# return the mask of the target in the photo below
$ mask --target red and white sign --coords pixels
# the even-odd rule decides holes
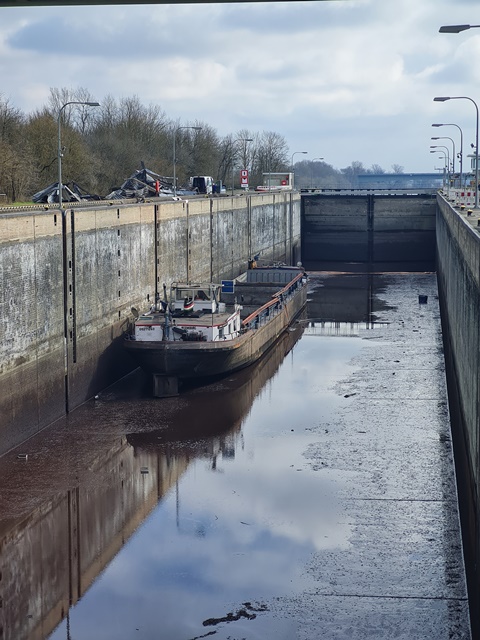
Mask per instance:
[[[240,172],[240,182],[242,187],[248,187],[248,170],[246,169],[242,169]]]

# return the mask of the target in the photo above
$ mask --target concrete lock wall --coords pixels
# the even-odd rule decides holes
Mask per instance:
[[[463,527],[467,534],[467,553],[473,564],[480,556],[480,535],[479,531],[480,515],[479,493],[480,471],[479,427],[480,341],[480,235],[467,218],[458,213],[442,196],[438,196],[437,231],[437,266],[447,363],[447,371],[450,371],[449,388],[452,421],[456,429],[455,446],[455,459],[463,508]],[[479,585],[470,585],[478,597],[480,590]]]
[[[97,203],[92,207],[67,208],[63,217],[58,210],[36,210],[0,214],[0,455],[23,441],[119,378],[135,366],[122,347],[123,335],[132,319],[132,307],[142,311],[154,302],[156,278],[159,290],[176,280],[219,280],[236,276],[245,269],[249,258],[259,253],[262,260],[293,262],[300,260],[300,196],[292,192],[171,202],[134,204]]]
[[[360,195],[328,194],[314,194],[302,197],[302,254],[305,265],[310,268],[334,269],[343,263],[368,263],[380,269],[395,269],[398,264],[408,262],[420,269],[435,264],[435,219],[436,205],[434,196],[430,194],[410,195],[387,195],[367,193]]]

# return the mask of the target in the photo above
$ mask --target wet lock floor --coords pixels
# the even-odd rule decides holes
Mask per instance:
[[[311,274],[308,311],[257,365],[206,386],[186,389],[179,397],[159,400],[149,395],[149,381],[138,371],[71,414],[68,418],[0,459],[2,638],[185,640],[212,637],[218,640],[417,639],[469,638],[468,609],[458,515],[435,274],[369,275]]]

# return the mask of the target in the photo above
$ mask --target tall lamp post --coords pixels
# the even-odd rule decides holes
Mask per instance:
[[[450,156],[448,147],[444,145],[430,145],[430,149],[434,149],[438,148],[445,149],[445,151],[448,163],[448,164],[449,169],[451,165],[450,160]]]
[[[97,102],[83,101],[70,101],[63,104],[60,108],[58,114],[58,148],[57,152],[58,162],[58,201],[60,210],[62,210],[63,203],[62,200],[62,193],[63,189],[62,178],[62,158],[61,133],[61,118],[63,111],[67,106],[72,105],[80,105],[96,107],[101,105]]]
[[[452,171],[455,176],[455,144],[453,139],[449,137],[445,136],[441,136],[443,137],[431,137],[431,140],[437,141],[438,140],[447,139],[451,141],[452,143],[453,150],[452,167]]]
[[[463,185],[463,132],[460,126],[454,123],[435,123],[431,125],[433,127],[450,126],[454,126],[459,129],[460,133],[460,150],[459,154],[460,164],[460,189]]]
[[[478,106],[475,101],[471,98],[466,96],[459,96],[447,97],[441,96],[443,97],[435,97],[433,101],[443,102],[454,99],[464,99],[468,100],[474,104],[476,111],[476,130],[475,153],[475,202],[474,206],[476,210],[478,207],[478,162],[479,158],[478,153],[479,129],[479,111]]]
[[[318,157],[320,158],[316,158],[312,159],[311,178],[311,188],[313,188],[313,163],[318,160],[321,161],[325,160],[324,159],[323,157]]]
[[[442,153],[445,153],[446,157],[447,177],[448,180],[447,185],[447,190],[449,193],[450,181],[450,171],[451,165],[450,161],[449,148],[444,145],[430,145],[430,150],[437,149],[444,149],[446,150]]]
[[[174,197],[176,197],[177,190],[176,185],[176,136],[178,130],[185,129],[190,129],[198,131],[202,129],[202,127],[196,126],[179,126],[174,129],[173,140],[173,189]]]
[[[438,151],[430,150],[430,153],[434,153],[438,154],[442,153],[444,158],[443,180],[443,188],[445,188],[445,177],[447,169],[447,155],[445,151]]]
[[[294,166],[293,162],[294,160],[294,156],[297,154],[308,154],[308,152],[306,151],[297,151],[292,154],[291,161],[291,165],[293,177],[293,183],[294,181]],[[292,183],[292,189],[294,185]]]

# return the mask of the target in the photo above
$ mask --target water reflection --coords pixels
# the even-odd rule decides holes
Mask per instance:
[[[74,413],[63,423],[28,441],[21,451],[28,451],[28,461],[16,451],[3,457],[0,465],[2,549],[0,559],[1,609],[0,638],[44,638],[64,619],[57,637],[69,636],[72,623],[68,609],[80,600],[163,497],[175,492],[176,527],[180,533],[189,527],[187,518],[180,527],[179,481],[194,459],[205,459],[209,469],[221,472],[220,460],[234,459],[242,420],[258,393],[302,334],[304,326],[298,325],[283,336],[277,349],[273,350],[257,365],[203,389],[195,389],[180,398],[160,401],[151,400],[146,379],[141,372],[126,379]],[[201,517],[193,525],[197,537],[205,537],[207,528]]]
[[[212,390],[202,389],[194,392],[202,398],[202,403],[183,407],[185,431],[181,440],[170,429],[150,430],[130,434],[126,437],[149,470],[155,470],[157,460],[183,456],[191,461],[187,469],[169,489],[121,554],[116,557],[70,616],[70,624],[77,638],[89,638],[94,631],[93,621],[101,627],[105,638],[130,638],[137,628],[148,638],[186,639],[204,637],[211,623],[219,637],[229,637],[227,619],[235,619],[236,638],[248,632],[250,637],[285,637],[284,621],[268,619],[268,633],[261,630],[267,614],[265,593],[274,598],[305,587],[309,580],[300,569],[313,553],[320,550],[349,548],[350,524],[339,519],[335,495],[343,480],[335,471],[326,470],[322,476],[305,464],[304,451],[312,439],[312,411],[318,420],[334,410],[339,398],[332,388],[332,371],[341,376],[349,369],[349,364],[340,363],[334,349],[325,351],[321,342],[313,337],[299,342],[273,375],[264,368],[254,373],[264,380],[262,385],[251,388],[247,377],[238,403],[242,426],[213,437],[197,439],[191,431],[191,420],[197,406],[213,412],[222,399],[221,392],[234,398],[238,390],[228,388],[230,381],[217,383]],[[339,350],[347,349],[351,357],[353,344],[350,338]],[[52,637],[61,638],[66,629],[64,623]],[[257,394],[256,402],[243,406],[244,397],[251,398]],[[239,611],[256,614],[254,619],[239,615]],[[310,373],[306,380],[301,373],[308,364]]]
[[[364,323],[344,322],[318,321],[310,320],[306,324],[306,331],[309,335],[330,336],[347,336],[358,337],[362,331],[372,329],[387,328],[389,323],[373,322]]]

